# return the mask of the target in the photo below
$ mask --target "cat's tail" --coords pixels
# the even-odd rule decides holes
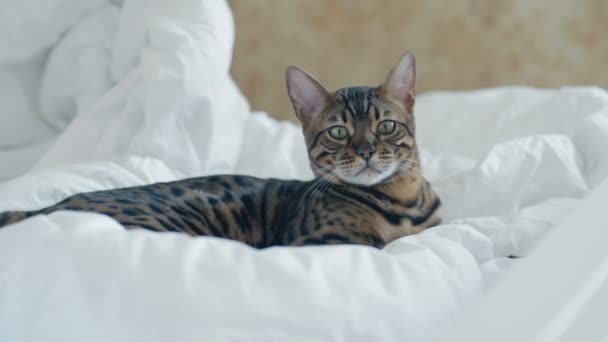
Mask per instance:
[[[1,228],[10,224],[16,223],[29,217],[33,216],[38,213],[36,212],[18,211],[10,211],[6,212],[1,212],[0,215],[0,228]]]

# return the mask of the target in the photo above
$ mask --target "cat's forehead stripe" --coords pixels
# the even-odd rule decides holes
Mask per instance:
[[[347,123],[347,114],[345,110],[342,110],[341,113],[341,117],[343,122],[346,123]]]
[[[374,88],[370,87],[350,87],[339,89],[336,93],[340,98],[341,102],[343,102],[346,110],[356,119],[367,119],[372,108],[375,110],[377,119],[379,116],[379,111],[375,102],[378,98]]]

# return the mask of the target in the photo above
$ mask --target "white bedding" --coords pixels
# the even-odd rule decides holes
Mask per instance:
[[[237,242],[205,237],[191,238],[177,234],[159,234],[143,231],[126,231],[109,218],[95,214],[63,212],[33,218],[0,230],[0,341],[198,341],[249,340],[422,341],[436,336],[513,262],[507,255],[526,255],[533,243],[608,175],[608,156],[601,146],[608,146],[608,92],[586,87],[547,90],[513,87],[469,92],[440,92],[418,96],[417,128],[424,173],[444,199],[445,224],[418,235],[399,239],[381,251],[361,246],[253,249]],[[41,208],[77,192],[143,184],[218,173],[241,173],[263,177],[310,178],[302,136],[296,124],[275,121],[263,113],[253,113],[228,74],[234,34],[230,10],[223,0],[155,0],[119,1],[49,0],[45,9],[49,15],[60,9],[66,10],[66,21],[50,20],[43,15],[28,20],[39,23],[28,30],[0,31],[19,48],[0,54],[0,61],[16,62],[49,54],[40,84],[38,116],[59,134],[30,172],[0,185],[0,210]],[[15,6],[19,15],[27,15],[26,7]],[[16,15],[0,9],[0,18]],[[7,25],[21,25],[12,18]]]

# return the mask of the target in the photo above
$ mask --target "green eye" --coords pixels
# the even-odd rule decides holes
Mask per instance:
[[[347,137],[348,133],[347,129],[345,127],[341,126],[334,126],[329,129],[329,133],[331,136],[332,137],[336,139],[343,139]]]
[[[377,131],[381,134],[389,134],[393,132],[395,130],[396,126],[396,122],[392,120],[385,120],[378,124]]]

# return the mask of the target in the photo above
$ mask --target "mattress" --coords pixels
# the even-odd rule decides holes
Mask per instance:
[[[209,237],[189,237],[182,234],[124,230],[116,221],[98,214],[65,211],[31,218],[0,230],[0,341],[135,341],[224,341],[325,340],[340,341],[423,341],[439,337],[474,300],[493,287],[517,260],[508,255],[526,256],[538,240],[608,176],[608,157],[598,146],[608,145],[608,92],[591,86],[554,89],[506,87],[464,92],[432,92],[417,97],[417,137],[420,145],[423,172],[444,201],[444,224],[415,235],[398,239],[381,250],[365,246],[280,247],[257,250],[238,242]],[[290,122],[278,122],[262,112],[253,112],[229,74],[234,34],[232,16],[226,1],[160,0],[119,1],[69,0],[46,1],[36,16],[15,0],[15,17],[27,18],[32,25],[18,30],[24,21],[7,18],[7,26],[17,28],[0,32],[15,47],[1,57],[16,63],[41,58],[46,62],[37,86],[23,92],[38,99],[39,110],[25,108],[45,122],[50,142],[9,180],[0,184],[0,210],[33,209],[47,206],[75,193],[223,173],[294,179],[311,179],[301,128]],[[64,13],[66,20],[51,20],[57,11]]]

